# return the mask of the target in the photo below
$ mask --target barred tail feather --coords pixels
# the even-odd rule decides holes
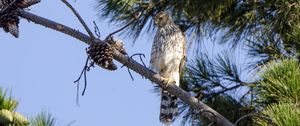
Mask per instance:
[[[177,97],[164,90],[162,90],[161,100],[160,113],[160,121],[165,124],[168,125],[172,123],[178,115],[178,110]]]

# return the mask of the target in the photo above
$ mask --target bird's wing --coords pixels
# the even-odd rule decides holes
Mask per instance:
[[[184,70],[187,59],[186,54],[186,38],[184,33],[182,32],[181,32],[183,37],[182,41],[183,47],[183,52],[181,61],[179,67],[179,73],[182,74],[183,70]]]

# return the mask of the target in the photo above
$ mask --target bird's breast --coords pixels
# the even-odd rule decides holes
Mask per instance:
[[[180,45],[180,44],[173,41],[162,41],[161,43],[160,41],[159,52],[161,53],[158,53],[158,60],[159,65],[166,65],[172,62],[176,57],[177,56],[173,54],[178,54],[179,52],[179,55],[182,51],[181,48],[182,50],[182,45]],[[169,40],[171,40],[170,38]]]
[[[184,40],[184,37],[181,32],[172,32],[158,31],[155,38],[154,39],[153,47],[152,48],[152,52],[151,56],[152,62],[153,67],[158,70],[163,68],[173,63],[177,60],[182,58],[183,50],[184,43],[183,45],[182,40]]]

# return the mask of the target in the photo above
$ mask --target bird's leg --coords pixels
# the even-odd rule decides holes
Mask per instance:
[[[175,84],[176,82],[176,81],[172,75],[170,75],[171,71],[171,66],[167,66],[162,69],[160,71],[161,78],[166,85],[167,87],[171,85],[171,84]]]
[[[171,84],[175,84],[177,82],[171,77],[166,77],[168,78],[162,77],[161,78],[166,85],[167,87],[171,85]]]

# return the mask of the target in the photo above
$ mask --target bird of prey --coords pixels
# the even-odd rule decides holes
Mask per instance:
[[[174,84],[179,87],[180,83],[180,74],[185,66],[186,58],[186,40],[185,35],[180,29],[173,21],[170,15],[166,12],[159,12],[154,19],[155,23],[158,28],[156,33],[152,47],[150,63],[150,67],[153,71],[157,72],[168,85]],[[171,94],[165,90],[161,88],[161,96],[160,117],[160,121],[163,123],[168,125],[171,124],[178,115],[177,97]]]

